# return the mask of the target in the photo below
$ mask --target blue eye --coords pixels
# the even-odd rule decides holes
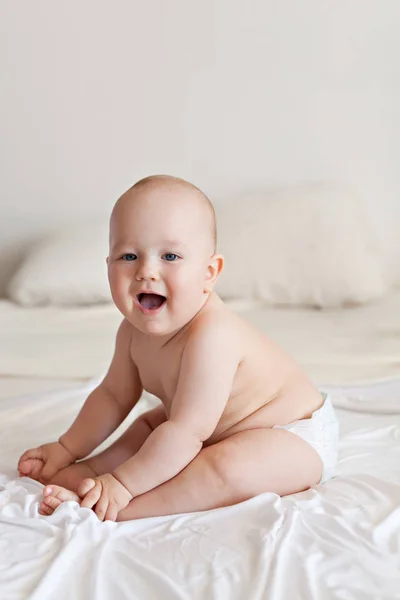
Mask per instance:
[[[124,254],[121,258],[125,261],[132,261],[136,259],[136,255],[134,254],[126,253],[128,254]]]
[[[172,253],[167,253],[163,256],[167,257],[171,257],[179,258],[176,254]],[[173,262],[175,261],[174,258],[171,259],[167,258],[165,259],[169,262]]]

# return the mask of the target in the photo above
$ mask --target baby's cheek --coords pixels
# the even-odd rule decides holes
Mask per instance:
[[[194,300],[198,294],[198,284],[196,281],[188,279],[184,280],[186,281],[179,282],[175,289],[179,292],[175,294],[177,298],[179,298],[181,302],[185,302],[187,304]]]
[[[116,272],[112,272],[109,276],[109,281],[111,290],[117,294],[123,294],[127,293],[132,286],[132,281],[128,274],[120,273]]]

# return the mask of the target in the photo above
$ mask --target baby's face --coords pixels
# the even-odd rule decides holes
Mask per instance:
[[[144,333],[161,336],[176,332],[192,319],[206,301],[211,287],[209,283],[209,263],[213,250],[206,217],[201,203],[184,198],[185,190],[166,186],[140,189],[130,196],[125,194],[119,201],[111,219],[110,232],[110,255],[108,261],[108,275],[113,299],[120,312],[138,329]]]

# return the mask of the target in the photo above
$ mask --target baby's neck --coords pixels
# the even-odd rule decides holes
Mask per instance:
[[[199,316],[201,314],[219,297],[212,291],[205,295],[204,296],[204,300],[197,312],[194,315],[187,323],[180,327],[176,330],[165,335],[160,336],[154,335],[148,335],[144,334],[144,336],[149,345],[156,350],[158,350],[166,346],[174,340],[178,338],[185,333],[188,329]]]

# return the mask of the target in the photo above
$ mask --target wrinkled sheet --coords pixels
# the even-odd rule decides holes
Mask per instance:
[[[37,514],[43,486],[30,478],[17,478],[16,463],[21,452],[28,447],[54,438],[68,426],[96,381],[78,389],[28,395],[0,402],[1,441],[0,448],[0,600],[126,599],[155,600],[249,600],[400,599],[400,378],[368,386],[324,387],[331,394],[341,423],[340,454],[336,477],[321,486],[283,498],[269,492],[235,506],[197,513],[143,519],[123,523],[99,522],[92,510],[80,508],[76,502],[66,502],[49,518]],[[158,402],[154,397],[145,396],[124,425],[110,438],[109,443],[141,412]]]

